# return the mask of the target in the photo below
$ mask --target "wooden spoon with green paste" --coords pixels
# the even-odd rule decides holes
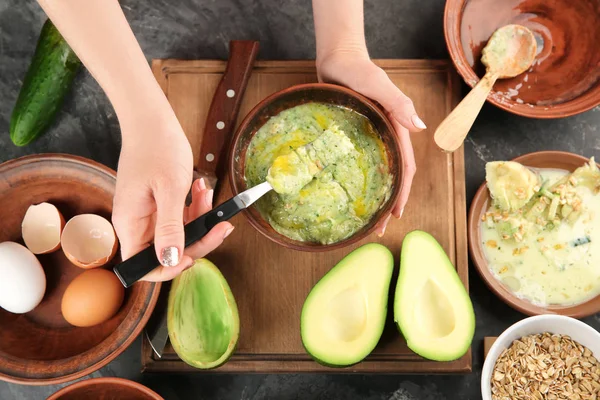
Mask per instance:
[[[473,89],[445,119],[439,126],[435,132],[434,139],[438,146],[446,151],[452,152],[460,147],[472,126],[496,80],[515,77],[529,69],[533,63],[537,52],[537,45],[534,35],[528,28],[518,25],[507,25],[495,31],[482,52],[482,62],[487,68],[485,75]]]

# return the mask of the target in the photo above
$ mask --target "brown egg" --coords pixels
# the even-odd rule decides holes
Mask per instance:
[[[117,277],[113,272],[103,269],[92,269],[84,272],[75,278],[66,289],[62,299],[61,309],[63,316],[70,324],[80,327],[89,327],[107,321],[117,313],[123,301],[124,295],[124,288]]]
[[[118,242],[113,228],[110,222],[103,217],[93,214],[81,214],[70,219],[64,227],[61,238],[61,243],[63,251],[68,259],[74,264],[82,268],[88,269],[102,266],[109,262],[115,255],[118,246]]]
[[[26,245],[33,254],[46,254],[60,249],[60,240],[65,221],[62,215],[55,206],[49,203],[41,203],[39,204],[30,206],[27,211],[22,222],[22,236]]]

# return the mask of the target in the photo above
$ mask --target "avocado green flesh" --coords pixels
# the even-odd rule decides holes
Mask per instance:
[[[303,344],[307,352],[319,363],[334,367],[344,367],[358,363],[368,355],[375,348],[382,334],[386,319],[389,289],[394,266],[392,253],[384,246],[373,243],[363,246],[350,253],[333,268],[313,287],[304,304],[301,316],[301,335]]]
[[[539,189],[541,183],[539,175],[535,173],[530,169],[516,162],[511,162],[495,161],[486,163],[486,182],[494,203],[500,210],[509,211],[516,211],[522,208],[526,205]]]
[[[232,293],[225,279],[216,266],[206,259],[200,259],[195,262],[194,266],[185,271],[173,281],[168,300],[168,328],[170,340],[174,349],[181,359],[190,365],[202,369],[209,369],[222,365],[233,353],[239,337],[239,318],[237,306]]]
[[[394,301],[394,318],[410,349],[425,358],[438,361],[451,361],[462,357],[468,350],[473,338],[475,327],[475,318],[471,300],[454,267],[441,246],[430,234],[420,231],[413,231],[405,237],[402,247],[400,270]]]
[[[254,205],[269,224],[279,233],[293,240],[325,244],[330,244],[342,241],[370,223],[374,216],[389,199],[394,185],[390,170],[388,150],[376,128],[365,116],[346,108],[331,104],[309,102],[285,110],[270,118],[253,136],[246,151],[245,176],[247,187],[252,187],[266,181],[270,168],[274,174],[278,169],[283,173],[271,178],[272,185],[275,189],[258,200]],[[355,150],[339,147],[348,142],[339,137],[323,136],[326,131],[334,132],[334,127],[349,139]],[[277,158],[293,152],[297,153],[288,160]],[[275,191],[289,191],[291,194],[280,194]],[[305,146],[312,142],[310,152]],[[328,153],[320,150],[326,148],[331,149]],[[319,172],[318,159],[323,169]],[[332,159],[338,160],[331,164]]]

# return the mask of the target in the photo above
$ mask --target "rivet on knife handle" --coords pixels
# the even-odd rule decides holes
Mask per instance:
[[[205,172],[212,172],[217,171],[217,177],[223,168],[224,163],[222,159],[224,145],[228,142],[233,132],[239,110],[248,81],[252,72],[253,64],[258,52],[259,44],[255,41],[230,41],[229,61],[223,76],[215,92],[208,114],[202,139],[202,148],[195,166],[202,177]]]

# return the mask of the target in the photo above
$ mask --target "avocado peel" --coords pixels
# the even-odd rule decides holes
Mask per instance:
[[[195,264],[173,280],[168,300],[167,322],[170,341],[175,351],[184,362],[198,369],[211,369],[216,368],[224,364],[234,352],[239,338],[240,324],[238,309],[235,299],[227,282],[217,267],[206,259],[195,260]]]

